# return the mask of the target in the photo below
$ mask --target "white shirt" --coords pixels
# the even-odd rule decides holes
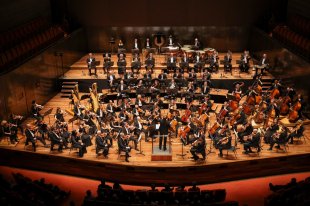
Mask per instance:
[[[171,57],[170,60],[171,63],[173,63],[173,57]]]
[[[135,44],[135,49],[138,49],[138,45],[136,41]]]

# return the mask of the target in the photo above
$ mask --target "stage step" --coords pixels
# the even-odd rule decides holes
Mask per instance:
[[[73,91],[76,84],[77,86],[78,82],[74,81],[72,82],[62,82],[61,93],[61,97],[64,98],[70,98],[71,96],[72,89]]]

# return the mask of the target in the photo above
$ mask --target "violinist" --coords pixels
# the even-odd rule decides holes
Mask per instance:
[[[78,154],[79,154],[80,157],[83,157],[84,154],[87,153],[86,145],[82,142],[80,133],[75,130],[72,131],[71,139],[72,147],[74,148],[78,148],[79,150]]]
[[[58,151],[61,152],[63,151],[64,142],[62,138],[63,137],[60,137],[57,131],[54,127],[51,127],[49,133],[48,131],[48,136],[51,142],[51,148],[50,146],[51,151],[53,151],[54,145],[58,145]]]
[[[210,62],[210,71],[214,72],[218,72],[219,67],[218,60],[219,59],[218,55],[216,51],[214,51],[211,57]]]
[[[41,117],[43,117],[40,113],[40,112],[43,108],[43,106],[42,106],[38,104],[37,104],[35,100],[32,101],[31,109],[31,113],[32,117],[35,117],[33,118],[37,119]]]
[[[128,121],[129,118],[127,114],[126,115],[126,110],[124,109],[123,108],[119,114],[118,113],[118,118],[122,119],[120,120],[124,122],[127,121]],[[134,112],[132,113],[135,115],[136,115]]]
[[[211,111],[212,103],[210,100],[210,98],[207,94],[202,101],[201,103],[202,103],[200,107],[199,112],[200,115],[205,114],[203,113],[209,114],[209,111]]]
[[[200,157],[196,154],[201,154],[203,158],[204,161],[206,157],[206,154],[205,149],[206,145],[205,136],[202,131],[201,128],[199,131],[200,135],[199,135],[197,140],[192,143],[192,147],[191,147],[190,151],[192,155],[192,157],[196,162],[199,158]]]
[[[169,89],[172,90],[176,89],[177,87],[177,85],[174,79],[172,79],[168,86]]]
[[[41,134],[42,139],[45,139],[45,135],[48,131],[48,125],[44,122],[42,118],[39,118],[35,124],[36,124],[37,129],[39,133],[40,134]]]
[[[227,134],[225,134],[229,131],[229,127],[228,124],[224,124],[222,127],[217,130],[216,131],[213,136],[211,136],[213,141],[214,141],[216,148],[220,140],[227,136]]]
[[[257,129],[254,129],[253,132],[250,133],[250,135],[246,135],[251,137],[247,139],[243,146],[244,146],[244,152],[245,154],[252,153],[251,147],[258,148],[257,152],[258,151],[259,153],[261,149],[260,148],[260,134]]]
[[[224,71],[227,72],[232,72],[232,65],[231,63],[232,59],[232,55],[231,51],[228,51],[226,55],[224,57]]]
[[[134,78],[134,73],[132,72],[126,72],[124,76],[124,81],[125,79],[126,83],[129,83],[129,80]]]
[[[146,142],[150,141],[148,139],[148,131],[145,129],[143,127],[140,116],[136,116],[134,119],[135,134],[138,136],[138,140],[139,138],[140,140],[142,131],[145,135],[145,142]]]
[[[44,139],[41,139],[43,138],[39,136],[35,136],[35,129],[34,131],[30,124],[27,124],[26,127],[25,132],[26,138],[25,145],[26,147],[29,143],[30,142],[32,143],[32,147],[34,152],[36,152],[36,142],[37,140],[41,141],[42,144],[46,147],[48,147]]]
[[[277,144],[276,148],[279,149],[280,149],[280,144],[284,144],[288,139],[287,140],[288,132],[288,128],[282,125],[278,128],[280,129],[273,134],[269,144],[270,144],[270,148],[267,150],[272,150],[272,149],[275,143],[276,144]]]
[[[289,132],[291,132],[288,137],[287,141],[290,141],[289,144],[293,144],[293,139],[295,138],[299,138],[303,136],[303,133],[305,129],[304,128],[302,120],[298,120],[297,123],[297,125]]]
[[[244,143],[244,137],[247,136],[251,135],[253,131],[254,128],[253,127],[250,121],[248,121],[245,126],[244,130],[242,131],[238,131],[237,136],[238,134],[238,138],[241,143]]]
[[[139,151],[138,146],[137,148],[138,140],[135,136],[131,135],[132,130],[131,132],[131,130],[135,128],[130,126],[129,125],[127,122],[124,122],[124,126],[122,132],[128,139],[128,141],[133,141],[135,146],[135,150],[138,151]]]
[[[227,131],[226,133],[226,137],[225,137],[220,140],[219,141],[217,144],[217,146],[219,150],[220,154],[219,152],[219,157],[223,157],[223,155],[222,151],[226,149],[226,150],[231,148],[232,146],[232,142],[231,144],[232,138],[230,131]]]
[[[109,153],[109,149],[111,146],[108,142],[106,138],[107,137],[107,133],[105,132],[101,133],[101,131],[98,131],[97,134],[95,142],[96,140],[96,152],[97,156],[99,152],[101,150],[103,150],[103,155],[106,159]]]
[[[16,144],[14,143],[19,142],[18,138],[17,137],[17,131],[13,131],[11,128],[13,127],[13,125],[5,120],[2,120],[1,125],[2,129],[2,133],[6,136],[8,136],[10,139],[11,144]]]
[[[118,138],[118,148],[120,153],[122,151],[126,153],[125,157],[125,161],[128,162],[129,162],[128,158],[130,157],[129,153],[131,150],[131,149],[128,145],[127,135],[124,135],[124,133],[120,133],[119,137]]]

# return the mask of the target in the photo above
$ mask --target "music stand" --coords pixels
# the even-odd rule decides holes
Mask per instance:
[[[44,121],[44,117],[47,116],[48,116],[49,119],[49,125],[50,123],[50,116],[49,115],[52,113],[53,109],[54,108],[50,108],[50,109],[46,111],[43,115],[43,119]]]
[[[144,156],[145,156],[145,155],[142,150],[141,141],[142,143],[141,138],[142,140],[141,132],[138,139],[139,145],[139,152],[135,154],[140,154]]]
[[[140,50],[138,49],[133,49],[131,50],[132,54],[139,54],[140,52]]]

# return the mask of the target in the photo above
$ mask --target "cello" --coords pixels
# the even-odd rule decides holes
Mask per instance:
[[[287,115],[289,111],[289,103],[291,102],[291,98],[287,95],[281,99],[282,102],[280,106],[280,114],[283,115]]]

